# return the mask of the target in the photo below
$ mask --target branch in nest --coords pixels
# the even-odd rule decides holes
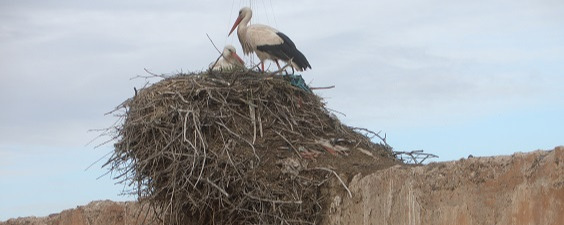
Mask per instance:
[[[335,171],[328,168],[322,167],[317,167],[312,169],[321,170],[322,170],[330,172],[334,174],[338,179],[342,185],[346,190],[349,195],[350,198],[352,198],[352,194],[350,190],[344,182],[340,177]]]
[[[424,161],[429,158],[440,158],[437,155],[429,153],[424,153],[423,150],[415,150],[407,152],[405,151],[398,151],[394,152],[394,154],[397,158],[397,155],[405,155],[409,156],[412,160],[414,164],[423,164]],[[417,160],[420,159],[420,161]]]
[[[300,201],[292,201],[276,200],[260,198],[249,194],[247,193],[243,193],[247,196],[252,199],[264,202],[270,202],[274,204],[301,204],[304,202]]]
[[[218,190],[224,195],[225,195],[225,197],[229,198],[230,196],[224,189],[220,187],[216,184],[210,180],[208,179],[210,178],[205,178],[207,179],[201,179],[211,185]]]
[[[157,77],[159,78],[163,78],[163,79],[168,77],[170,77],[164,74],[156,74],[152,72],[151,73],[148,69],[144,68],[145,69],[143,70],[151,76],[144,76],[138,75],[134,77],[130,78],[130,80],[132,80],[138,78],[143,78],[145,79]]]
[[[217,47],[214,43],[213,41],[207,33],[206,34],[206,35],[213,46],[219,54],[223,54],[222,53]]]
[[[277,131],[274,132],[281,137],[286,143],[290,145],[290,146],[296,153],[301,159],[302,157],[299,151],[297,151],[299,150],[295,148],[290,141],[279,132]]]
[[[276,71],[269,74],[270,75],[275,75],[282,72],[283,71],[285,71],[287,67],[288,68],[290,65],[291,67],[292,59],[290,59],[288,63],[283,67]],[[293,70],[293,67],[292,68]]]
[[[310,87],[311,90],[317,90],[326,89],[330,89],[335,88],[335,85],[330,85],[332,86],[320,87]]]
[[[248,144],[252,149],[255,156],[259,161],[260,159],[261,158],[257,155],[256,150],[254,146],[251,142],[246,139],[242,137],[238,134],[234,132],[230,129],[224,124],[219,122],[214,122],[218,125],[226,129],[227,131],[241,140],[242,140]]]
[[[354,130],[358,130],[366,132],[374,135],[374,136],[379,138],[383,143],[386,147],[391,149],[392,147],[387,143],[386,138],[386,134],[384,134],[384,137],[380,136],[381,131],[377,132],[374,132],[365,128],[353,127],[351,128]],[[372,138],[371,136],[370,138]]]

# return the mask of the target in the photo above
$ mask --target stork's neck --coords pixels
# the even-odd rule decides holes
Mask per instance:
[[[239,37],[241,37],[241,35],[245,34],[250,21],[252,17],[252,11],[248,11],[248,12],[244,14],[244,16],[238,26],[237,32]]]

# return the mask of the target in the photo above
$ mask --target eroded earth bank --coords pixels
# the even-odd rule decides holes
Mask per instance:
[[[525,153],[517,153],[510,156],[480,157],[469,158],[451,162],[433,163],[423,166],[413,166],[399,165],[364,176],[357,175],[347,184],[353,194],[352,199],[342,190],[335,191],[336,195],[331,197],[331,205],[328,209],[322,224],[408,224],[412,225],[429,224],[523,224],[556,225],[564,222],[564,147],[558,147],[554,150]],[[31,217],[12,219],[0,223],[0,225],[34,224],[59,225],[102,225],[142,224],[145,220],[138,204],[106,201],[96,201],[89,204],[44,217]]]

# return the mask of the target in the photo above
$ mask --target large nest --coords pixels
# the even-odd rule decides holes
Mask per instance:
[[[386,145],[372,143],[369,138],[349,127],[342,125],[325,107],[321,98],[310,92],[291,85],[287,76],[271,76],[254,72],[232,72],[207,74],[181,74],[166,78],[141,90],[119,107],[124,110],[123,123],[117,125],[115,152],[106,164],[112,171],[117,172],[117,178],[130,183],[140,200],[149,202],[162,220],[169,224],[313,224],[319,223],[327,202],[322,188],[328,179],[339,180],[341,190],[348,190],[342,178],[346,173],[351,174],[376,169],[395,162],[391,149]]]

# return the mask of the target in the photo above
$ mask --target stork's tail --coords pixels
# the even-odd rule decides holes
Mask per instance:
[[[309,69],[307,68],[311,69],[311,66],[306,58],[300,51],[295,48],[294,47],[295,52],[291,55],[295,56],[292,59],[292,63],[293,67],[297,69],[299,71],[303,71]]]
[[[277,35],[281,38],[283,42],[278,45],[265,45],[257,46],[257,50],[265,52],[271,55],[273,59],[278,59],[282,60],[289,63],[292,59],[292,65],[296,70],[301,71],[312,68],[305,56],[298,50],[293,42],[284,34],[278,31]]]

